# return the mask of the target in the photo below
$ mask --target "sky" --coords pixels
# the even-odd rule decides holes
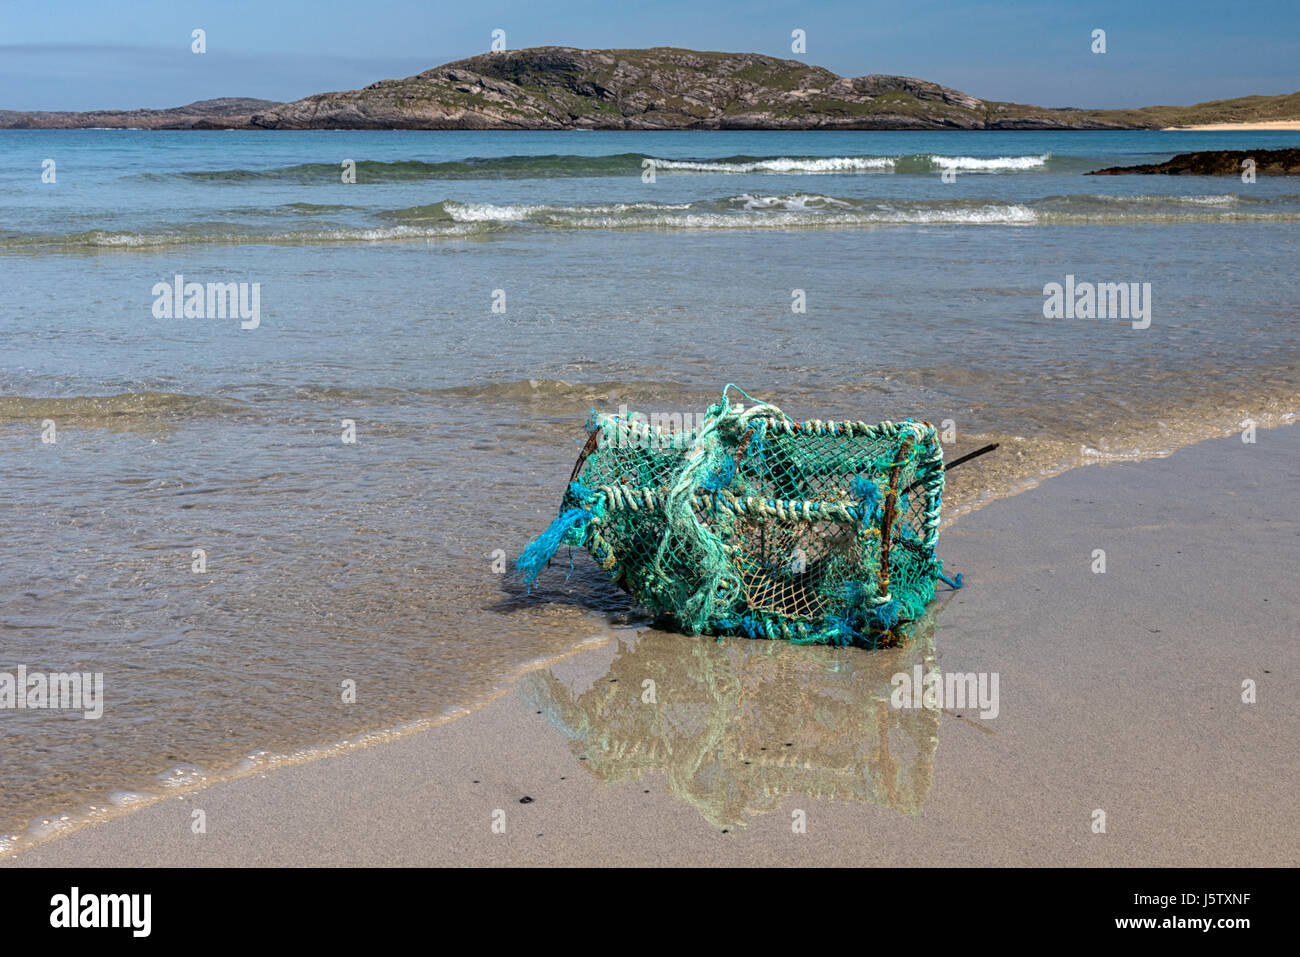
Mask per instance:
[[[384,78],[402,77],[489,50],[494,29],[504,30],[509,49],[553,44],[589,48],[670,46],[766,54],[802,60],[845,75],[900,74],[938,82],[982,98],[1052,106],[1111,108],[1177,103],[1300,91],[1300,0],[1115,0],[972,2],[841,0],[774,2],[770,0],[601,0],[477,0],[453,4],[426,0],[207,0],[0,0],[0,109],[59,110],[162,108],[225,95],[290,101],[318,92],[358,88]],[[806,34],[806,53],[791,53],[791,33],[798,28]],[[205,30],[206,53],[192,52],[194,29]],[[1105,30],[1106,53],[1093,53],[1093,30]]]

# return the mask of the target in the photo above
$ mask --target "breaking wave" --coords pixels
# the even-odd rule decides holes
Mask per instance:
[[[739,157],[719,160],[679,160],[652,158],[656,171],[718,173],[794,173],[805,174],[828,173],[848,173],[894,169],[896,157],[878,156],[847,156],[843,157],[792,157],[752,158]]]
[[[1034,156],[1009,156],[986,158],[964,156],[954,157],[931,155],[928,158],[932,166],[942,170],[971,171],[1002,171],[1035,169],[1045,167],[1051,158],[1051,153]]]
[[[807,191],[785,193],[746,192],[720,198],[673,203],[625,202],[574,204],[463,202],[454,199],[369,213],[354,207],[337,207],[352,220],[338,223],[326,221],[333,209],[319,205],[297,210],[313,219],[276,228],[268,224],[260,229],[217,222],[130,230],[94,230],[61,234],[0,234],[0,253],[148,250],[185,245],[252,244],[310,245],[474,239],[519,229],[610,230],[732,230],[849,229],[918,225],[989,226],[1209,223],[1300,223],[1300,196],[1259,197],[1233,194],[1116,196],[1091,194],[1057,195],[1015,201],[991,198],[922,199],[892,198],[848,198]]]
[[[814,156],[659,157],[640,153],[621,153],[591,156],[563,154],[525,155],[486,158],[472,157],[444,162],[358,160],[355,165],[357,183],[407,182],[411,181],[527,179],[639,176],[649,162],[660,174],[742,174],[794,175],[896,173],[930,173],[949,169],[970,172],[1012,172],[1050,169],[1052,154],[983,157],[922,154]],[[305,183],[338,182],[341,166],[330,163],[307,163],[268,168],[184,171],[172,174],[147,173],[142,176],[153,179],[177,177],[192,181],[233,184],[261,181],[284,181]]]

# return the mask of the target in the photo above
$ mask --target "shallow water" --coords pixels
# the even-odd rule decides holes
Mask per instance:
[[[565,652],[599,620],[636,616],[581,555],[567,584],[561,560],[529,598],[499,568],[552,518],[591,407],[698,413],[731,381],[799,418],[923,418],[952,425],[951,456],[995,440],[1004,448],[951,474],[945,517],[1064,469],[1109,458],[1160,454],[1210,435],[1294,416],[1300,403],[1300,289],[1296,275],[1300,185],[1283,179],[1082,176],[1088,168],[1159,160],[1188,149],[1297,146],[1297,133],[188,133],[0,132],[0,314],[5,340],[0,385],[0,670],[104,672],[107,702],[102,720],[48,711],[0,711],[0,834],[21,841],[31,820],[230,770],[259,748],[282,754],[473,704],[527,662]],[[1070,275],[1082,281],[1151,283],[1150,328],[1124,320],[1044,319],[1044,286]],[[155,286],[186,281],[259,283],[260,325],[244,330],[238,318],[156,318]],[[40,182],[42,159],[56,159],[56,183]],[[339,181],[345,159],[357,160],[357,183]],[[345,419],[355,423],[356,444],[341,442]]]

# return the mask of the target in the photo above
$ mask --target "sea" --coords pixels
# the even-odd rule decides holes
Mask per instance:
[[[1300,180],[1284,177],[1086,176],[1101,167],[1163,161],[1179,151],[1300,147],[1298,132],[304,132],[65,130],[0,131],[0,852],[199,784],[453,720],[537,669],[618,630],[651,626],[582,554],[561,554],[529,593],[509,563],[554,517],[592,409],[695,415],[717,401],[728,382],[800,419],[925,419],[940,427],[949,457],[996,442],[1000,448],[949,474],[944,522],[1070,469],[1163,455],[1206,438],[1289,422],[1300,408]],[[102,713],[18,705],[3,682],[31,673],[102,675]],[[1053,309],[1051,291],[1092,287],[1105,307]]]

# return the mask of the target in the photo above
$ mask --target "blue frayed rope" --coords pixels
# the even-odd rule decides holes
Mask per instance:
[[[852,494],[860,500],[863,520],[869,522],[874,521],[876,514],[882,503],[882,497],[878,484],[873,480],[864,476],[859,476],[853,479],[852,488]]]
[[[546,567],[558,549],[577,527],[584,526],[589,523],[596,510],[595,506],[587,507],[572,507],[561,513],[544,532],[531,542],[516,559],[515,569],[523,573],[523,579],[529,591],[542,569]],[[577,482],[570,484],[569,497],[583,503],[591,503],[595,495],[588,489]]]

